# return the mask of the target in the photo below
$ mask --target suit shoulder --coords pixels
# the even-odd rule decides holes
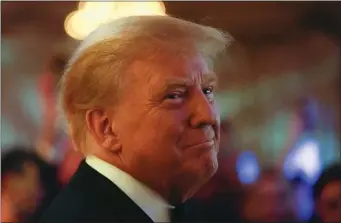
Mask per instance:
[[[72,222],[78,222],[83,220],[89,212],[87,210],[91,204],[87,201],[86,197],[81,195],[78,191],[67,188],[59,194],[52,202],[49,208],[43,213],[42,217],[39,222],[40,223],[67,222],[65,223]]]
[[[119,222],[119,214],[114,206],[104,200],[104,196],[101,192],[101,190],[91,190],[78,187],[73,187],[70,185],[56,197],[50,206],[40,219],[39,223],[57,223],[61,222],[65,223],[90,222]]]

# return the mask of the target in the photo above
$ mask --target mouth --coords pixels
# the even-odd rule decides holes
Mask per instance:
[[[206,150],[207,149],[211,149],[213,148],[215,144],[215,140],[211,139],[212,140],[206,140],[198,143],[192,144],[188,146],[185,147],[188,149],[202,149]]]

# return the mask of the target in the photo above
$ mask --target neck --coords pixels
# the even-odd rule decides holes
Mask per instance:
[[[149,174],[145,174],[146,171],[139,169],[141,170],[134,170],[138,168],[128,168],[119,156],[110,156],[98,154],[93,154],[93,155],[102,160],[116,167],[125,172],[148,187],[155,192],[160,196],[167,202],[170,204],[173,204],[173,198],[176,193],[174,193],[169,189],[168,185],[169,185],[165,179],[161,181],[159,176],[154,176]]]
[[[9,197],[6,193],[2,193],[1,198],[1,222],[18,222],[19,219],[18,214],[15,208],[15,206]]]

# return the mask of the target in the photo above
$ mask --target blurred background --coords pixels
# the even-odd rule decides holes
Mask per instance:
[[[232,191],[244,191],[244,185],[256,185],[269,168],[275,171],[268,175],[281,175],[296,190],[298,185],[306,185],[305,194],[298,193],[302,204],[294,210],[296,218],[303,221],[310,219],[314,214],[313,190],[324,169],[340,160],[340,76],[341,6],[340,2],[158,2],[89,2],[58,1],[44,2],[1,2],[1,95],[1,154],[11,155],[16,151],[25,151],[25,153],[12,155],[12,161],[2,161],[2,174],[16,172],[23,162],[38,163],[36,171],[42,180],[44,194],[39,196],[43,201],[21,195],[17,200],[23,204],[23,198],[27,205],[21,208],[22,212],[37,213],[45,208],[40,206],[49,202],[73,173],[83,156],[73,151],[67,135],[63,130],[63,122],[58,116],[56,94],[57,84],[66,62],[79,41],[100,24],[108,20],[135,14],[166,14],[203,24],[208,25],[230,32],[239,44],[232,50],[240,60],[225,61],[224,75],[220,77],[220,91],[217,96],[223,119],[222,132],[222,164],[217,178],[227,178],[228,185],[225,189],[236,185]],[[207,186],[198,195],[198,200],[212,199],[213,194],[225,184],[220,182],[218,186]],[[28,182],[33,190],[41,187],[40,183],[33,184],[32,180]],[[235,213],[243,212],[246,219],[249,208],[235,211]],[[31,151],[39,158],[39,162],[33,161]],[[2,205],[3,213],[13,209]]]

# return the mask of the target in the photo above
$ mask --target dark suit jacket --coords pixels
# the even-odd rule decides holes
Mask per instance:
[[[43,215],[39,222],[42,223],[63,223],[110,222],[153,222],[129,197],[110,181],[88,165],[83,161],[65,189],[58,195],[51,205]]]

